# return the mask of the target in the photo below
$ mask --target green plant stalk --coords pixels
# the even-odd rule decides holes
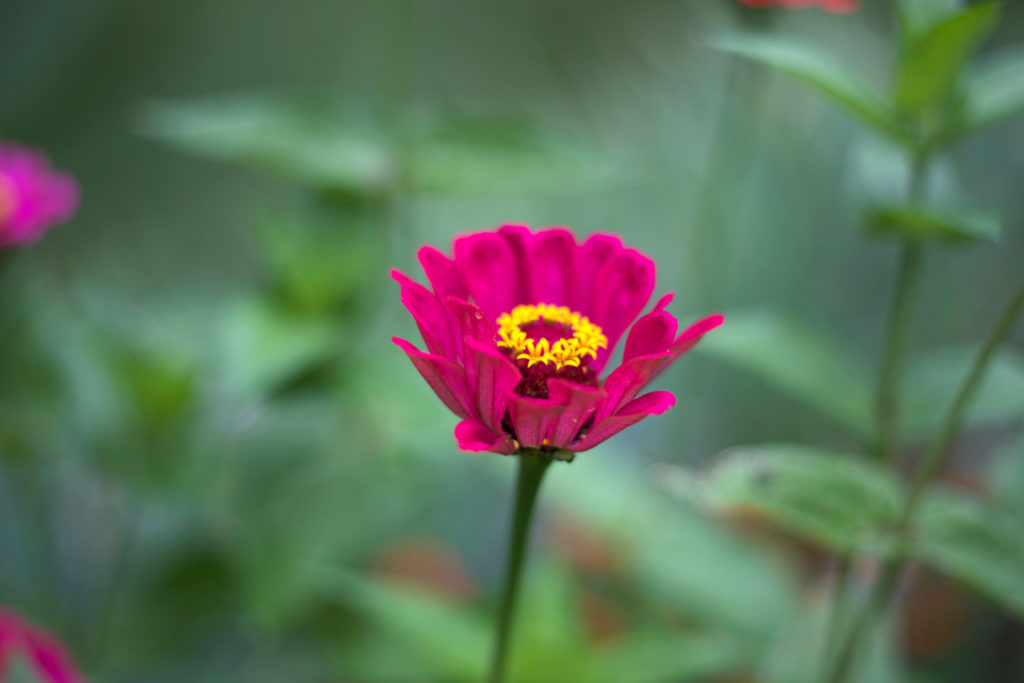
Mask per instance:
[[[905,239],[902,244],[892,304],[888,324],[881,371],[876,398],[877,440],[874,451],[880,459],[886,460],[891,457],[898,416],[899,390],[910,340],[912,312],[923,253],[921,245]],[[852,561],[850,554],[844,554],[840,559],[832,599],[835,604],[828,618],[823,656],[824,682],[831,683],[832,654],[840,644],[836,642],[841,635],[840,623],[843,616],[841,601],[849,587]],[[930,158],[926,152],[918,151],[911,154],[911,171],[907,192],[908,202],[919,202],[925,197]]]
[[[910,339],[913,302],[920,274],[922,246],[905,238],[902,244],[893,301],[891,309],[881,371],[876,399],[876,415],[878,426],[878,437],[876,452],[880,459],[891,459],[898,417],[899,391]],[[908,187],[908,201],[913,204],[924,199],[930,158],[924,153],[914,153],[911,162],[911,175]]]
[[[941,470],[948,458],[951,446],[963,423],[966,412],[978,389],[997,350],[1008,337],[1017,319],[1024,310],[1024,282],[1022,282],[985,340],[940,427],[939,431],[916,468],[897,524],[898,528],[907,528],[912,520],[924,488]],[[857,644],[861,641],[863,632],[882,608],[891,607],[899,582],[908,562],[887,561],[884,565],[880,580],[873,584],[867,605],[851,628],[833,668],[825,680],[842,683],[848,673]]]
[[[501,683],[504,679],[509,637],[512,626],[520,579],[535,501],[544,474],[553,459],[550,455],[528,450],[520,453],[517,457],[519,464],[511,529],[510,533],[502,595],[489,677],[489,683]]]

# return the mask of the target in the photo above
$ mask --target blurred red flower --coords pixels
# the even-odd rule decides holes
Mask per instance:
[[[678,322],[665,310],[673,295],[664,295],[650,312],[633,323],[651,298],[655,282],[655,263],[636,250],[625,248],[617,237],[597,233],[579,245],[571,231],[553,228],[533,233],[524,226],[507,225],[494,232],[480,232],[456,239],[453,259],[427,245],[418,254],[433,291],[394,270],[403,302],[417,323],[428,350],[426,354],[405,340],[394,338],[438,396],[461,420],[454,432],[461,449],[511,454],[522,448],[577,452],[587,450],[649,415],[661,414],[673,406],[676,398],[668,391],[654,391],[637,397],[646,384],[696,344],[704,334],[724,322],[721,315],[709,316],[676,335]],[[628,331],[621,365],[603,379],[599,378],[618,341]]]
[[[79,197],[78,185],[70,175],[53,170],[46,156],[37,151],[18,145],[0,141],[0,249],[33,243],[43,236],[48,229],[58,223],[68,220],[77,208]]]
[[[841,14],[850,13],[859,8],[859,0],[739,0],[744,4],[753,7],[762,7],[781,6],[792,9],[808,7],[817,7],[833,13]]]
[[[62,645],[48,635],[29,624],[12,612],[0,608],[0,681],[5,681],[11,674],[11,669],[17,657],[27,665],[29,671],[37,676],[40,683],[84,683],[84,679],[76,670]]]

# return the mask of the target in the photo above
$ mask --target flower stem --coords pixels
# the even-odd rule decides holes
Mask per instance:
[[[517,457],[519,465],[511,530],[509,541],[501,603],[489,678],[489,683],[501,683],[504,679],[505,664],[508,650],[508,643],[518,591],[519,582],[534,505],[543,475],[552,461],[549,455],[531,451],[523,451]]]
[[[1008,336],[1016,320],[1024,309],[1024,281],[1018,289],[1001,315],[972,364],[969,374],[961,387],[940,428],[938,435],[920,461],[914,473],[903,513],[903,522],[909,521],[913,514],[919,496],[924,487],[942,467],[949,455],[950,447],[962,424],[968,407],[978,389],[995,352]]]
[[[996,350],[1006,339],[1024,308],[1024,282],[1022,282],[986,339],[955,399],[944,419],[937,435],[916,468],[897,524],[897,528],[907,528],[912,519],[924,488],[942,468],[947,458],[953,441],[960,430],[968,407],[983,379]],[[853,624],[832,667],[827,672],[825,680],[835,683],[842,683],[848,674],[853,655],[865,629],[872,623],[879,610],[891,603],[906,565],[889,560],[884,564],[880,580],[873,584],[867,604]]]
[[[877,455],[882,459],[890,459],[898,413],[899,387],[910,338],[911,309],[919,273],[922,253],[921,246],[906,241],[902,247],[894,297],[890,317],[876,404],[878,427]]]

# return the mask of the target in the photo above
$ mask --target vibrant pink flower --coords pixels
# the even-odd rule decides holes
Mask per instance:
[[[78,203],[78,186],[70,175],[58,172],[52,169],[47,158],[41,153],[21,146],[0,141],[0,249],[36,242],[52,225],[68,220],[74,212]]]
[[[858,9],[859,4],[859,0],[739,0],[744,4],[754,7],[762,7],[781,6],[792,9],[816,6],[827,11],[838,14],[851,13]]]
[[[76,670],[63,646],[46,634],[27,623],[15,614],[0,607],[0,681],[5,681],[9,675],[14,659],[20,658],[39,679],[40,683],[84,683],[84,679]]]
[[[461,449],[509,454],[523,448],[578,452],[589,449],[649,415],[661,414],[675,404],[675,396],[667,391],[654,391],[637,397],[646,384],[697,343],[704,334],[724,322],[721,314],[705,318],[676,336],[677,320],[665,310],[673,295],[664,295],[650,312],[631,325],[650,300],[655,284],[655,264],[636,250],[625,248],[617,237],[597,233],[579,245],[571,231],[553,228],[534,233],[522,226],[507,225],[494,232],[480,232],[455,239],[453,259],[427,245],[417,254],[433,292],[396,270],[391,273],[401,287],[401,299],[414,318],[428,350],[424,353],[403,339],[394,338],[445,405],[462,419],[454,433]],[[627,331],[622,364],[601,380],[601,374],[617,342]]]

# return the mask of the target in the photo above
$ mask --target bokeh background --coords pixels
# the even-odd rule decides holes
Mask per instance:
[[[801,681],[810,675],[827,590],[828,554],[749,520],[721,519],[687,502],[677,479],[733,445],[789,441],[858,450],[856,397],[837,384],[823,394],[799,370],[825,337],[827,362],[858,391],[876,377],[898,251],[861,230],[864,206],[902,192],[906,174],[897,151],[788,79],[713,49],[716,37],[739,30],[794,36],[824,47],[881,89],[894,59],[896,26],[889,3],[868,2],[855,14],[751,9],[729,0],[328,1],[210,0],[5,0],[0,6],[0,136],[41,147],[81,181],[84,202],[76,219],[5,263],[0,291],[0,599],[60,636],[95,681],[475,681],[484,670],[503,558],[514,465],[511,459],[457,452],[451,433],[455,423],[389,337],[416,337],[388,268],[416,272],[415,249],[507,222],[617,233],[658,262],[658,292],[675,291],[674,313],[686,321],[721,310],[730,323],[657,381],[680,397],[676,408],[551,471],[544,487],[514,649],[513,678],[523,681]],[[906,455],[911,459],[946,402],[970,352],[1023,271],[1024,117],[1017,116],[954,149],[937,162],[940,191],[999,214],[1005,227],[999,241],[929,250],[914,324]],[[891,627],[901,636],[864,654],[865,681],[1010,681],[1024,678],[1022,621],[956,581],[923,570]],[[1020,329],[983,392],[969,435],[958,444],[952,481],[1021,513],[1024,496],[1024,338]],[[1008,2],[984,53],[1012,44],[1024,28],[1024,6]]]

